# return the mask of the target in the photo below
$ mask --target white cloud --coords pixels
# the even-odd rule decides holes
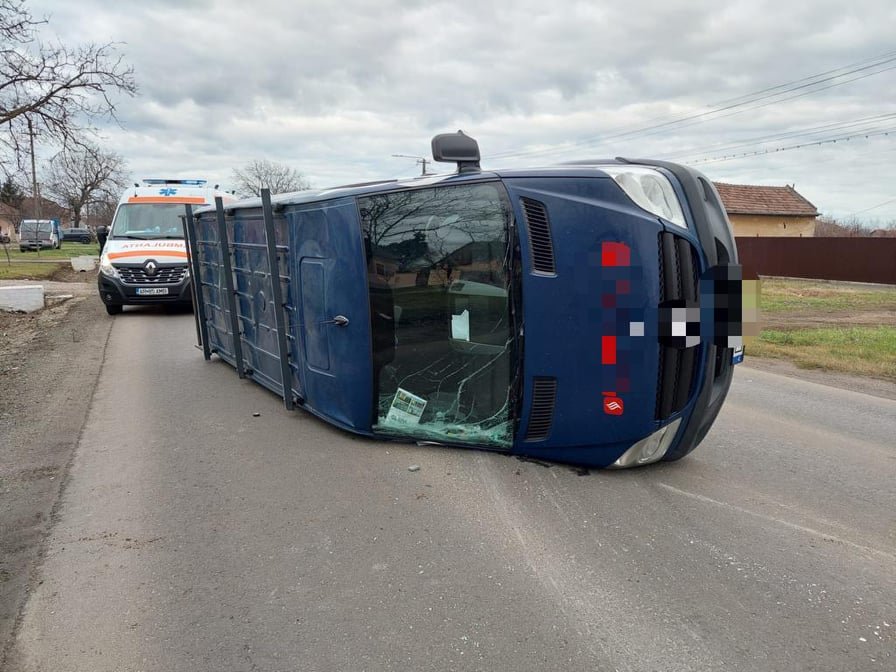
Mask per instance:
[[[571,2],[424,1],[258,2],[147,0],[140,4],[106,0],[40,0],[29,3],[35,14],[51,14],[49,29],[67,43],[116,41],[136,72],[141,96],[117,101],[124,129],[103,129],[110,145],[125,156],[138,178],[154,174],[206,176],[226,185],[231,169],[259,157],[286,163],[305,173],[316,186],[417,173],[413,160],[392,158],[393,153],[428,155],[431,135],[461,128],[480,140],[486,165],[515,165],[611,155],[665,156],[690,161],[798,144],[799,135],[760,146],[747,140],[896,112],[896,69],[813,94],[718,119],[704,118],[627,135],[619,134],[709,110],[708,105],[890,52],[896,8],[884,0],[795,3],[761,1],[665,3],[657,0],[619,3]],[[824,213],[846,215],[895,197],[891,176],[896,134],[892,134],[697,165],[713,179],[761,184],[793,184]],[[862,216],[896,220],[896,202]],[[869,128],[896,127],[893,117]],[[740,151],[720,149],[742,143]]]

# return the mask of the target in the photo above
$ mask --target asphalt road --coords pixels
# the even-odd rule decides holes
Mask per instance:
[[[129,311],[115,318],[99,380],[34,588],[22,617],[8,664],[13,671],[248,670],[658,670],[894,670],[896,661],[896,402],[741,367],[725,410],[704,445],[682,462],[626,472],[578,473],[485,453],[380,443],[344,434],[300,412],[286,412],[278,398],[193,348],[192,316]]]

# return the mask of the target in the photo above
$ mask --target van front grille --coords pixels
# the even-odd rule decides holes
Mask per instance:
[[[661,307],[699,307],[698,270],[698,260],[692,247],[687,240],[664,231],[659,237],[659,294]],[[699,361],[697,355],[698,345],[684,348],[671,346],[660,342],[659,349],[658,380],[655,416],[656,420],[664,420],[685,407],[693,393]]]
[[[148,274],[144,266],[118,266],[116,267],[123,283],[130,285],[146,285],[179,284],[184,278],[187,271],[187,265],[173,265],[169,266],[158,266],[152,275]]]

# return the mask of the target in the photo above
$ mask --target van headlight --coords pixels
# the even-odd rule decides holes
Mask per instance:
[[[102,274],[112,278],[118,278],[119,276],[117,269],[113,266],[107,257],[103,256],[100,261],[99,269]]]
[[[636,443],[608,468],[613,469],[618,469],[644,465],[659,461],[665,455],[674,439],[681,422],[681,417],[673,422]]]
[[[599,169],[610,175],[629,197],[639,206],[645,210],[683,228],[687,226],[680,203],[670,181],[664,174],[657,170],[641,166],[603,166]]]

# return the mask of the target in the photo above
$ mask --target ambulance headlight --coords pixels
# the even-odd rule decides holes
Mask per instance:
[[[113,266],[107,257],[103,256],[100,261],[99,269],[102,274],[106,276],[114,278],[118,278],[119,276],[117,269]]]
[[[608,468],[617,469],[646,465],[661,460],[668,450],[674,439],[681,422],[681,417],[673,422],[636,443]]]
[[[687,226],[680,203],[669,179],[659,171],[651,168],[640,166],[600,166],[600,169],[610,175],[629,197],[639,206],[645,210],[683,228]]]

